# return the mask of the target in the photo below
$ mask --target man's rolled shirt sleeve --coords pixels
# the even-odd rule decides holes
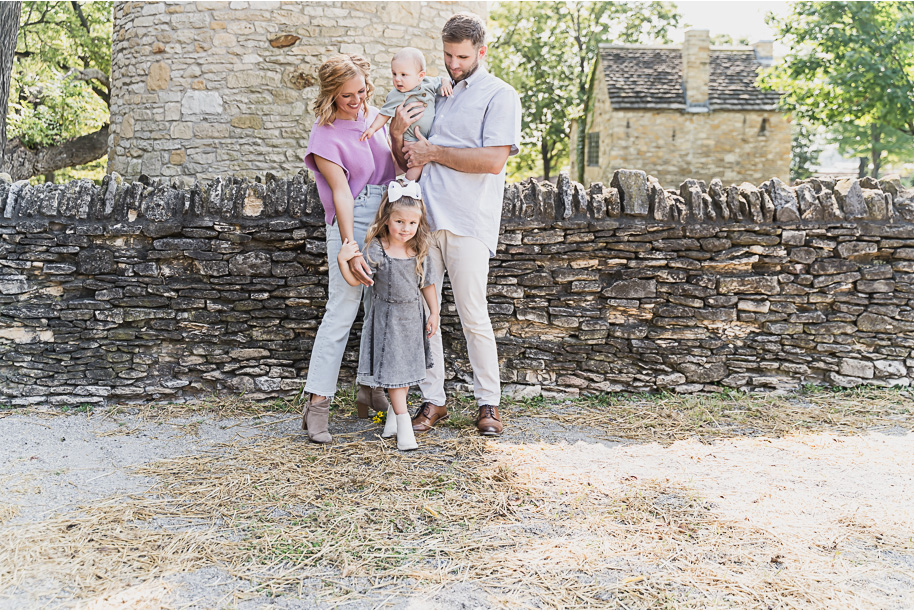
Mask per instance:
[[[505,88],[495,94],[491,100],[485,114],[482,143],[483,147],[510,145],[510,156],[518,155],[521,136],[521,106],[519,97],[513,89]]]

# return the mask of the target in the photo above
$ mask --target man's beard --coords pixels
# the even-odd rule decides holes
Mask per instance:
[[[452,80],[456,83],[460,81],[468,78],[474,74],[479,67],[480,61],[477,59],[473,66],[459,79],[456,79],[453,74],[447,66],[446,69],[448,73]]]

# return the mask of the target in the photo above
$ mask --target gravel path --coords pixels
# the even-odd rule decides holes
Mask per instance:
[[[539,501],[517,512],[521,520],[499,530],[523,544],[498,551],[508,565],[527,566],[533,576],[562,565],[582,583],[593,584],[608,608],[628,604],[681,607],[695,603],[717,607],[759,607],[786,602],[809,607],[872,607],[894,609],[914,608],[914,479],[909,462],[914,453],[914,434],[902,428],[841,436],[819,433],[776,438],[735,437],[710,444],[690,439],[669,445],[613,442],[609,431],[572,429],[546,417],[529,418],[514,414],[505,436],[487,442],[485,454],[511,469],[513,479],[557,508],[581,514],[580,531],[569,523],[552,523],[537,510],[546,502]],[[272,437],[302,436],[297,418],[280,412],[258,417],[218,418],[211,415],[154,420],[149,410],[114,414],[0,413],[0,540],[41,523],[86,512],[88,506],[129,496],[144,496],[157,480],[137,474],[134,468],[163,460],[211,453],[223,443],[253,442]],[[352,576],[330,563],[302,569],[301,593],[268,594],[213,564],[177,574],[164,573],[87,599],[76,588],[41,576],[40,566],[55,559],[53,551],[39,551],[29,559],[0,548],[0,561],[15,559],[14,572],[0,570],[0,608],[357,608],[439,609],[549,607],[548,590],[499,589],[498,579],[442,582]],[[607,531],[582,524],[635,508],[637,499],[647,499],[644,521],[616,520]],[[377,432],[352,418],[337,418],[332,431],[371,441]],[[743,568],[742,554],[750,554],[761,567]],[[454,429],[440,428],[430,436],[454,437]],[[698,566],[719,574],[704,582]]]

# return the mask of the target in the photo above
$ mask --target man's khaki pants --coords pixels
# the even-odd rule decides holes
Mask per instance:
[[[489,250],[479,239],[454,234],[446,230],[438,230],[432,234],[428,257],[437,270],[446,270],[449,276],[456,306],[466,340],[470,363],[473,371],[475,397],[479,405],[500,405],[500,376],[496,342],[487,307],[487,285],[489,266]],[[426,379],[420,385],[423,400],[442,407],[447,402],[444,389],[445,371],[441,333],[440,328],[430,340],[434,367],[426,371]],[[436,286],[438,303],[441,304],[441,281]]]

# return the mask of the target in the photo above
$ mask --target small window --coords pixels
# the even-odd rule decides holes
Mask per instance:
[[[768,124],[768,120],[767,118],[763,118],[761,124],[758,134],[758,136],[766,136],[767,134]]]
[[[600,132],[592,132],[587,134],[586,143],[586,162],[587,166],[599,166],[599,140]]]

